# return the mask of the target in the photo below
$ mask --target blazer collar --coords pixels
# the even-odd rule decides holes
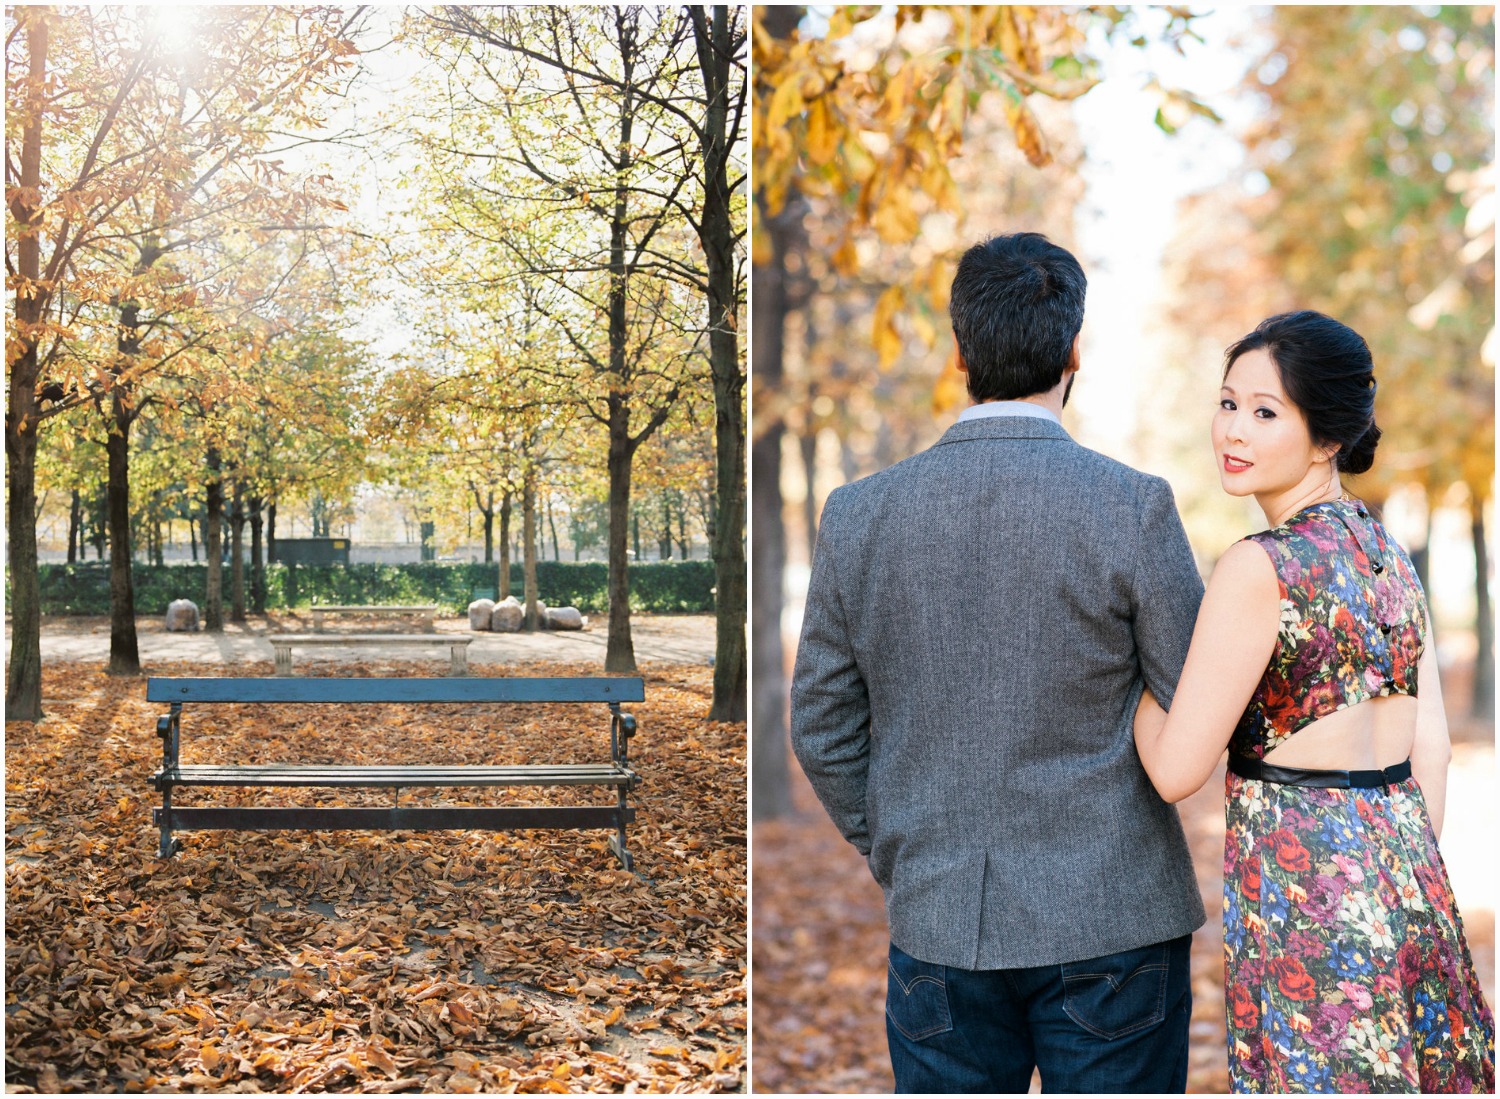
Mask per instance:
[[[995,439],[1074,441],[1064,427],[1048,419],[1029,416],[997,416],[968,420],[952,424],[935,445]]]

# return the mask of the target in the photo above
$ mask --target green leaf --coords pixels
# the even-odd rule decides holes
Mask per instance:
[[[1069,55],[1056,58],[1050,65],[1050,70],[1061,79],[1066,80],[1080,79],[1084,74],[1084,66],[1076,56]]]

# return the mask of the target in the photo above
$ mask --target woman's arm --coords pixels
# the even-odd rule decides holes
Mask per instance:
[[[1412,772],[1421,788],[1435,835],[1441,834],[1445,805],[1447,771],[1451,755],[1451,745],[1442,697],[1436,651],[1429,634],[1424,639],[1424,649],[1418,667],[1418,705],[1416,731],[1411,751]]]
[[[1177,802],[1198,790],[1213,772],[1274,651],[1280,620],[1280,589],[1275,570],[1266,553],[1254,542],[1242,541],[1229,548],[1216,565],[1200,608],[1190,647],[1170,712],[1163,711],[1149,691],[1144,694],[1135,719],[1135,739],[1140,760],[1157,791],[1167,802]]]

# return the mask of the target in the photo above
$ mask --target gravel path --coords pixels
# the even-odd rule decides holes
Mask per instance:
[[[266,634],[311,632],[310,614],[253,615],[247,623],[227,624],[222,634],[165,632],[160,618],[137,618],[137,634],[141,662],[148,668],[154,662],[190,662],[229,666],[274,659]],[[593,615],[584,631],[501,634],[468,631],[466,619],[439,620],[437,632],[472,636],[467,658],[471,666],[540,660],[603,665],[607,641],[606,618]],[[639,615],[632,617],[632,638],[638,662],[705,665],[711,662],[715,647],[715,621],[712,615]],[[109,656],[109,622],[104,616],[46,616],[42,627],[41,642],[43,661],[103,663]],[[400,660],[435,667],[447,665],[447,653],[414,654],[408,649],[354,646],[347,650],[319,650],[316,660],[331,663],[378,660]],[[369,618],[338,626],[335,633],[398,632],[400,623]],[[7,657],[10,646],[10,624],[7,618],[5,640]],[[299,669],[308,659],[306,652],[295,655]]]

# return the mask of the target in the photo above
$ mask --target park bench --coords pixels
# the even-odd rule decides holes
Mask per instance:
[[[467,649],[473,638],[467,635],[430,633],[432,634],[272,634],[267,637],[273,648],[276,676],[288,676],[292,675],[292,649],[302,647],[321,647],[360,648],[373,646],[411,648],[447,648],[449,652],[451,677],[467,675]]]
[[[435,627],[436,605],[312,605],[313,632],[321,631],[325,616],[351,614],[419,617],[425,630],[432,631]]]
[[[166,859],[181,849],[173,830],[216,829],[265,830],[296,829],[441,830],[446,829],[613,828],[609,846],[628,871],[634,863],[626,847],[626,826],[636,819],[626,794],[640,784],[629,764],[628,745],[636,730],[635,717],[620,710],[623,703],[644,701],[644,680],[638,677],[429,679],[425,678],[149,678],[147,684],[147,701],[171,704],[169,713],[158,718],[156,731],[163,741],[162,767],[151,779],[163,800],[153,817],[160,830],[160,856]],[[271,763],[250,765],[181,764],[182,711],[186,704],[561,703],[601,703],[607,703],[611,714],[609,762],[588,764],[346,766]],[[615,787],[617,802],[613,806],[425,807],[173,807],[172,791],[185,786],[393,788],[397,803],[402,787],[602,785]]]

